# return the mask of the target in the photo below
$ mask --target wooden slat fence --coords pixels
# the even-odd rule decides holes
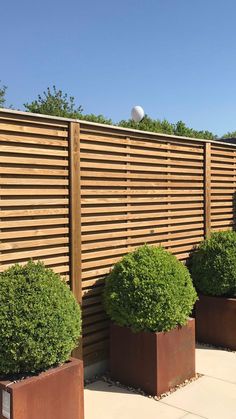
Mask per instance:
[[[87,365],[108,357],[109,323],[102,307],[102,294],[104,278],[116,261],[128,252],[145,243],[153,245],[161,244],[177,256],[180,260],[185,261],[194,246],[212,231],[233,228],[235,220],[236,147],[232,145],[135,131],[89,123],[14,112],[0,111],[0,118],[0,272],[15,262],[24,263],[30,258],[39,259],[59,273],[66,277],[79,301],[83,300],[83,357]]]
[[[0,272],[15,262],[23,263],[30,258],[40,259],[48,266],[52,267],[57,272],[69,279],[69,176],[68,153],[68,123],[64,121],[57,121],[0,112],[0,193],[1,199],[0,230]]]
[[[204,238],[204,186],[205,182],[204,171],[204,143],[163,137],[145,135],[117,130],[97,128],[87,125],[81,124],[80,142],[81,158],[81,229],[82,251],[82,276],[84,328],[84,354],[88,361],[102,358],[107,351],[109,335],[108,322],[102,308],[101,295],[105,275],[109,272],[112,265],[126,253],[145,243],[152,244],[161,244],[170,250],[180,259],[185,260],[193,246]]]

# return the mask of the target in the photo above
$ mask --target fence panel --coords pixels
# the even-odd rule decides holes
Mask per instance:
[[[100,126],[95,124],[5,111],[0,111],[0,272],[15,262],[24,263],[30,258],[40,260],[70,281],[72,289],[83,308],[83,357],[87,365],[108,357],[109,323],[102,306],[102,294],[105,277],[121,257],[144,243],[163,246],[184,262],[192,250],[210,231],[235,228],[236,147],[232,145],[167,136],[117,128]],[[80,350],[76,355],[81,356]]]
[[[214,144],[212,145],[211,160],[211,226],[213,231],[224,230],[235,227],[235,203],[236,195],[235,197],[236,185],[236,154],[235,147],[231,146],[226,147],[221,145]]]
[[[156,137],[111,129],[103,129],[81,124],[80,142],[81,154],[81,222],[83,310],[84,332],[84,355],[87,363],[93,362],[107,355],[109,332],[107,319],[103,311],[101,295],[105,276],[116,261],[128,252],[145,243],[165,246],[181,260],[185,260],[194,246],[204,238],[204,191],[205,183],[204,166],[205,158],[204,149],[205,143],[170,138]]]
[[[68,151],[68,121],[63,121],[17,114],[0,112],[0,119],[0,246],[0,272],[15,262],[24,263],[30,258],[39,259],[69,280],[69,267],[70,263],[69,252],[69,174]]]

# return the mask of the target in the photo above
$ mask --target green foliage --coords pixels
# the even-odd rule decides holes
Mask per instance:
[[[184,136],[193,138],[206,139],[210,140],[218,138],[214,134],[208,131],[198,131],[187,127],[183,121],[179,121],[175,124],[170,123],[164,119],[163,121],[156,119],[152,119],[146,115],[141,122],[137,123],[131,120],[125,121],[127,120],[122,120],[118,125],[123,127],[136,129],[153,132],[168,134],[180,136]]]
[[[216,136],[212,133],[208,131],[204,130],[206,131],[200,130],[200,131],[187,127],[184,122],[180,121],[179,121],[175,124],[174,129],[174,134],[178,136],[184,136],[188,137],[195,138],[203,139],[212,140],[216,139]]]
[[[5,96],[6,90],[6,86],[2,86],[1,88],[0,86],[0,107],[4,107],[5,101],[6,101]]]
[[[211,237],[201,242],[199,246],[190,259],[190,270],[195,287],[196,285],[197,290],[206,295],[219,296],[230,296],[232,297],[236,295],[236,233],[232,231],[222,231],[218,232],[212,233]]]
[[[102,115],[86,114],[81,114],[79,118],[80,120],[84,120],[96,123],[104,124],[108,125],[112,125],[113,123],[111,119],[108,119]]]
[[[98,123],[111,125],[113,123],[111,119],[107,119],[102,115],[86,114],[82,114],[83,110],[81,106],[76,108],[75,103],[75,99],[74,97],[62,92],[62,90],[58,90],[54,85],[52,90],[48,87],[46,91],[44,91],[42,95],[38,95],[38,98],[32,102],[23,104],[27,111],[34,113],[49,115],[74,119],[78,119]]]
[[[174,134],[174,125],[165,120],[161,121],[157,119],[157,120],[152,119],[146,115],[145,116],[139,123],[132,120],[122,120],[118,125],[122,127],[129,128],[146,131],[163,133],[170,134]]]
[[[33,101],[34,102],[23,104],[27,111],[34,113],[49,115],[52,115],[60,117],[71,118],[76,118],[74,119],[80,118],[81,114],[83,110],[80,105],[77,109],[75,106],[75,100],[73,96],[68,96],[68,94],[61,91],[63,90],[57,89],[54,84],[52,90],[48,87],[46,91],[43,92],[43,95],[38,95],[37,100]]]
[[[223,138],[221,139],[225,139],[236,138],[236,131],[231,131],[233,132],[229,132],[221,137]]]
[[[186,324],[188,317],[197,298],[196,292],[194,288],[187,268],[173,255],[165,250],[161,247],[153,247],[144,245],[132,253],[128,254],[119,262],[115,266],[107,278],[104,293],[104,303],[106,311],[110,318],[118,325],[131,327],[135,331],[145,330],[150,331],[167,331],[178,326]]]
[[[40,262],[36,263],[30,261],[24,266],[14,265],[0,275],[0,374],[8,374],[36,372],[67,361],[79,338],[81,330],[81,319],[80,308],[66,283],[61,279],[59,275],[48,269]]]
[[[5,98],[7,88],[4,84],[1,88],[0,86],[0,108],[2,108],[5,106],[6,100],[6,96]]]
[[[151,118],[146,115],[141,122],[137,123],[132,120],[123,120],[116,124],[111,120],[102,115],[88,114],[83,114],[83,110],[80,105],[77,109],[75,105],[75,100],[73,96],[69,96],[65,93],[53,86],[52,90],[48,87],[46,91],[44,91],[42,95],[38,95],[38,98],[32,102],[24,104],[25,109],[30,112],[35,113],[58,116],[67,118],[84,120],[96,123],[111,125],[115,125],[123,127],[146,131],[182,136],[192,137],[193,138],[216,139],[215,135],[208,131],[198,131],[187,127],[181,120],[175,124],[171,123],[164,119],[163,121],[156,119],[157,120]],[[1,99],[1,89],[0,91],[0,101]]]

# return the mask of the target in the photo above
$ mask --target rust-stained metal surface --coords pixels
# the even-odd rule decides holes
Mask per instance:
[[[200,295],[196,305],[195,315],[196,319],[196,337],[199,342],[225,347],[236,351],[236,298],[215,297]]]
[[[130,328],[117,326],[111,323],[110,363],[111,374],[113,378],[125,384],[142,389],[149,394],[155,395],[159,395],[165,392],[195,375],[195,323],[194,319],[189,319],[187,325],[183,327],[174,329],[169,332],[152,332],[145,332],[133,333]]]
[[[71,359],[71,361],[59,367],[51,369],[36,376],[31,377],[21,381],[14,383],[7,381],[0,381],[0,419],[8,419],[8,415],[3,416],[3,410],[2,395],[4,390],[10,394],[10,419],[84,419],[83,381],[83,364],[81,360]]]

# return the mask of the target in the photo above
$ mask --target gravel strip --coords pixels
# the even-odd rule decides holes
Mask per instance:
[[[205,347],[208,348],[214,349],[227,351],[229,352],[236,353],[236,351],[229,348],[218,346],[213,345],[205,343],[196,342],[196,349],[200,349]]]
[[[143,396],[154,399],[154,400],[158,401],[168,396],[179,389],[184,387],[187,385],[203,376],[203,374],[196,373],[196,375],[192,378],[188,380],[186,380],[182,383],[171,389],[167,392],[160,395],[161,396],[156,396],[150,395],[139,388],[134,388],[130,386],[127,386],[123,384],[118,381],[112,380],[109,375],[109,373],[105,373],[105,374],[99,376],[95,376],[89,380],[85,380],[85,387],[90,384],[98,380],[106,382],[109,386],[114,386],[125,389],[133,393],[142,395]]]

